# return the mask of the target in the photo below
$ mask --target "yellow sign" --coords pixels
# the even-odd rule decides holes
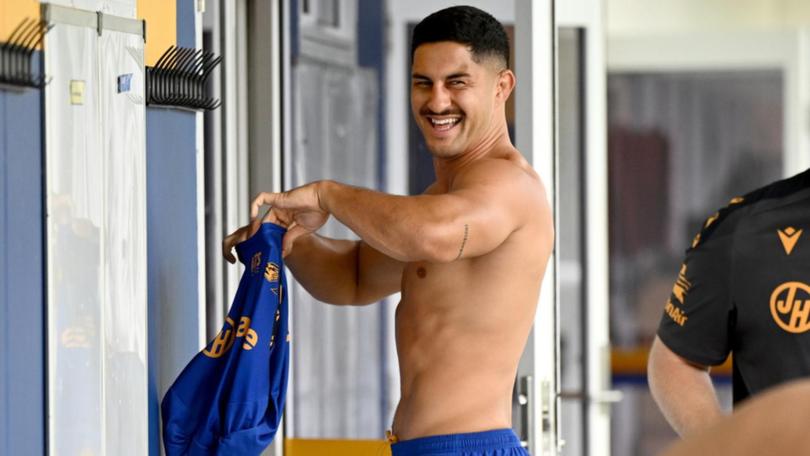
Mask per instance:
[[[335,456],[391,456],[390,444],[383,440],[341,440],[319,439],[285,439],[285,454],[291,456],[320,456],[324,455]]]
[[[81,80],[70,80],[70,101],[71,105],[83,105],[85,96],[85,81]]]

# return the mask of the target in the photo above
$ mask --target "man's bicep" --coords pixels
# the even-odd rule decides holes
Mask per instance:
[[[661,340],[659,336],[656,336],[650,350],[649,359],[649,366],[652,370],[656,370],[658,374],[670,372],[674,369],[685,369],[689,368],[708,372],[710,365],[691,360],[680,355],[669,347],[665,342]]]
[[[373,248],[361,240],[357,252],[357,296],[358,304],[366,304],[375,302],[401,290],[401,282],[405,264],[386,255]]]
[[[527,184],[525,176],[515,176],[504,173],[499,176],[488,176],[479,180],[468,179],[448,194],[455,199],[460,212],[458,218],[457,226],[460,256],[473,257],[488,253],[503,243],[509,236],[526,222],[527,214],[537,209],[539,199],[537,189]]]

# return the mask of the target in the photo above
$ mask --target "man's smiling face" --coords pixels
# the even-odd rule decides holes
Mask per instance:
[[[444,41],[420,45],[414,52],[412,71],[411,104],[413,114],[425,138],[428,148],[436,158],[452,158],[475,147],[495,128],[494,116],[498,102],[497,91],[499,70],[497,59],[486,57],[476,62],[468,47],[457,42]]]

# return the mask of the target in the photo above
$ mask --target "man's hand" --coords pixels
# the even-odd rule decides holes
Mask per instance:
[[[269,210],[263,219],[259,220],[254,218],[249,224],[238,229],[226,237],[222,242],[222,250],[223,256],[229,263],[234,264],[237,258],[233,255],[232,250],[236,245],[246,240],[255,234],[260,227],[261,223],[270,222],[287,228],[288,224],[283,216],[280,217],[274,210]]]
[[[254,200],[251,206],[251,219],[253,224],[258,217],[260,208],[265,205],[270,205],[272,210],[282,222],[287,224],[287,231],[283,240],[282,255],[287,256],[292,250],[294,242],[298,237],[315,232],[326,223],[330,215],[321,204],[320,194],[324,183],[319,181],[299,187],[283,193],[261,193]]]

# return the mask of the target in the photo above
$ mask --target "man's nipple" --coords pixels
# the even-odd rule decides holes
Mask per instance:
[[[420,266],[420,267],[417,268],[416,273],[419,278],[425,278],[427,274],[427,272],[425,268]]]

